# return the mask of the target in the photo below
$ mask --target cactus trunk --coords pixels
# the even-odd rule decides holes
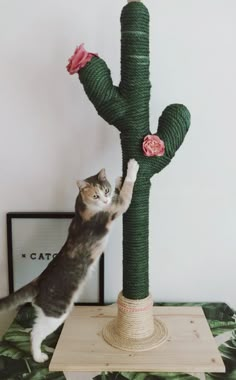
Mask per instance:
[[[126,121],[127,125],[121,135],[121,141],[123,156],[123,175],[125,175],[128,161],[131,158],[136,158],[140,166],[139,174],[135,186],[131,205],[128,211],[123,217],[123,294],[126,298],[135,299],[141,299],[147,297],[149,293],[148,278],[148,221],[149,205],[150,183],[150,176],[146,177],[142,165],[142,156],[140,148],[140,142],[149,132],[149,112],[150,90],[151,87],[149,79],[149,15],[146,7],[141,3],[131,3],[124,7],[121,16],[121,80],[119,88],[121,93],[127,100],[129,110]]]
[[[147,297],[149,293],[149,259],[148,261],[149,253],[149,206],[150,184],[150,180],[144,177],[139,176],[136,182],[131,205],[126,213],[123,217],[123,296],[130,299],[142,299]]]

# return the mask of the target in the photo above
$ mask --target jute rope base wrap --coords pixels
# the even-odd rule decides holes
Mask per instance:
[[[144,299],[140,300],[133,300],[125,298],[121,292],[118,297],[117,305],[118,307],[118,313],[117,317],[108,323],[103,330],[103,336],[106,342],[115,347],[127,351],[146,351],[154,348],[165,342],[168,336],[168,332],[166,326],[159,320],[153,317],[153,303],[152,298],[150,295]]]

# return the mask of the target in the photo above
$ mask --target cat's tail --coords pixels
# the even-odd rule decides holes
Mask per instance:
[[[34,281],[21,288],[14,293],[10,294],[10,295],[1,299],[0,300],[0,312],[4,310],[8,310],[16,308],[21,305],[28,302],[31,302],[37,294],[37,289],[36,282]]]

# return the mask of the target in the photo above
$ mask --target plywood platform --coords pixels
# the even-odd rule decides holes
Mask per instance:
[[[224,364],[219,353],[205,317],[201,307],[154,307],[154,315],[164,322],[168,328],[169,334],[168,340],[163,344],[157,348],[150,351],[142,352],[126,352],[112,347],[103,340],[102,333],[103,327],[113,318],[117,315],[116,305],[101,307],[97,306],[81,307],[75,307],[73,311],[66,322],[49,367],[50,371],[76,371],[80,372],[115,371],[154,372],[183,372],[187,373],[200,372],[225,372]]]

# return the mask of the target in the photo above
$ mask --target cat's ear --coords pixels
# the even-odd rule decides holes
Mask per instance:
[[[88,185],[89,185],[89,183],[83,180],[79,180],[77,181],[77,185],[79,189],[80,190],[81,190]]]
[[[103,181],[107,180],[106,179],[106,173],[104,168],[102,169],[101,169],[97,176],[98,178],[98,180]]]

